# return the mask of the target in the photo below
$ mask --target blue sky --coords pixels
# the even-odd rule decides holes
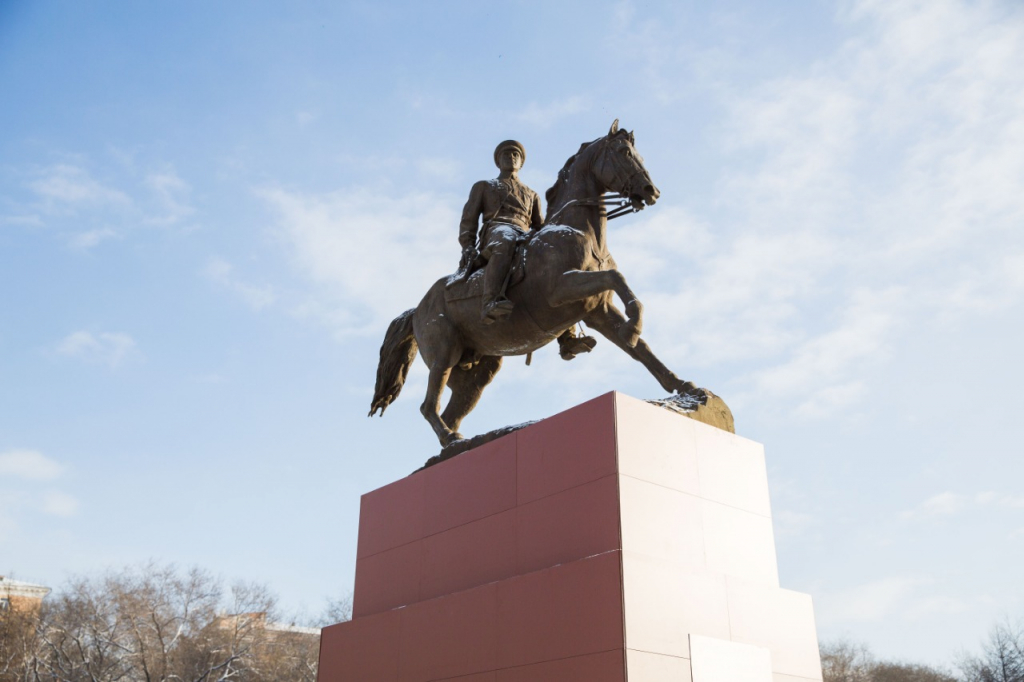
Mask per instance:
[[[645,338],[676,372],[718,392],[734,407],[739,433],[766,444],[782,584],[814,595],[820,635],[865,641],[880,654],[945,664],[1004,615],[1024,616],[1024,472],[1020,348],[1024,302],[1024,13],[1018,3],[949,0],[767,3],[627,2],[497,3],[65,3],[5,1],[0,7],[0,288],[0,554],[0,571],[57,586],[68,576],[152,559],[202,565],[226,577],[266,581],[290,610],[318,611],[324,599],[351,591],[359,495],[408,473],[437,450],[431,430],[417,413],[426,375],[421,363],[384,420],[367,420],[379,344],[387,323],[458,262],[458,217],[472,182],[495,175],[490,152],[510,136],[527,145],[524,180],[542,194],[577,145],[605,133],[614,117],[632,131],[663,198],[648,211],[613,223],[608,244],[646,308]],[[659,398],[660,386],[607,343],[570,364],[541,351],[530,368],[510,360],[462,430],[472,433],[552,414],[607,390]]]

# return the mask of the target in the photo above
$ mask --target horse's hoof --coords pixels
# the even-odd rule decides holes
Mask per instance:
[[[707,404],[708,395],[706,390],[698,387],[691,382],[687,381],[681,384],[677,389],[677,394],[684,397],[692,397],[702,404]]]
[[[445,448],[460,440],[464,440],[464,436],[458,432],[453,432],[445,438],[442,443],[442,447]]]

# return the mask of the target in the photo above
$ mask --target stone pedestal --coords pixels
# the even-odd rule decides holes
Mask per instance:
[[[353,619],[322,630],[319,682],[625,682],[808,682],[822,679],[810,596],[779,588],[763,450],[761,445],[618,393],[610,393],[362,496]]]

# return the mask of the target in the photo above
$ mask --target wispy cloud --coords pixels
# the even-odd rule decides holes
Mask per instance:
[[[137,171],[132,164],[118,164],[113,167],[100,167],[103,172],[95,169],[98,164],[77,158],[72,162],[58,163],[38,168],[16,171],[28,192],[21,200],[7,199],[12,208],[11,214],[0,218],[3,223],[53,228],[63,232],[68,245],[79,250],[91,249],[114,237],[126,238],[141,226],[186,226],[196,211],[191,202],[191,189],[188,183],[169,168],[153,171]]]
[[[138,354],[136,343],[132,337],[123,333],[103,332],[95,334],[89,331],[81,330],[70,334],[58,343],[56,347],[56,352],[61,355],[77,358],[94,363],[105,364],[111,367],[116,367],[129,357]]]
[[[965,494],[947,491],[931,496],[915,507],[902,513],[901,517],[906,520],[922,520],[934,518],[951,516],[971,510],[986,508],[1005,510],[1024,510],[1024,494],[1018,495],[988,491],[972,494]]]
[[[125,207],[130,206],[132,202],[128,195],[121,191],[97,180],[84,168],[69,164],[58,164],[46,168],[39,172],[36,178],[29,183],[29,187],[40,197],[46,201],[53,207],[75,210],[85,207],[106,206]]]
[[[891,2],[855,2],[839,19],[853,37],[832,54],[804,68],[739,90],[709,85],[725,112],[719,146],[733,162],[718,182],[717,205],[704,215],[676,212],[683,234],[699,234],[692,251],[665,252],[664,226],[655,220],[636,220],[624,247],[617,232],[610,237],[618,261],[647,306],[653,346],[668,349],[672,364],[759,366],[737,383],[752,387],[741,402],[786,395],[789,415],[821,418],[852,407],[869,394],[861,378],[866,368],[883,363],[900,345],[902,331],[969,315],[990,315],[1024,300],[1024,252],[1018,238],[1024,219],[1024,102],[1019,95],[1024,89],[1024,14],[996,4]],[[675,63],[682,58],[656,26],[634,23],[631,28],[649,37],[644,59]],[[733,82],[735,63],[722,73],[723,82]]]
[[[22,449],[12,449],[0,453],[0,540],[19,529],[19,522],[25,515],[38,514],[68,519],[78,513],[80,506],[78,499],[73,495],[52,487],[54,482],[66,473],[66,466],[36,450]],[[39,486],[45,484],[45,489]]]
[[[71,495],[60,491],[51,490],[43,494],[41,501],[41,510],[48,515],[67,518],[76,515],[80,506],[78,499]]]
[[[929,583],[928,579],[906,576],[889,576],[858,585],[851,588],[835,592],[822,592],[816,595],[816,604],[823,620],[837,622],[863,622],[878,621],[895,612],[915,590]]]
[[[112,228],[100,228],[74,234],[69,239],[69,244],[75,248],[84,249],[90,249],[96,246],[103,241],[116,237],[117,233]]]
[[[228,262],[219,258],[214,258],[209,261],[205,269],[206,276],[218,284],[240,296],[252,309],[258,311],[273,304],[277,300],[277,296],[270,285],[259,286],[250,284],[243,281],[234,274],[234,267]]]
[[[940,615],[964,613],[975,607],[982,597],[958,597],[947,594],[945,586],[937,579],[924,575],[892,575],[836,591],[822,590],[815,594],[816,614],[821,625],[831,628],[853,623],[876,623],[886,620],[896,619],[913,622]]]
[[[310,194],[269,187],[258,192],[277,214],[279,237],[286,246],[296,271],[305,279],[309,287],[305,302],[296,307],[296,313],[323,319],[342,335],[367,333],[378,334],[395,315],[415,305],[437,277],[456,268],[458,257],[458,216],[452,207],[460,204],[460,199],[427,193],[389,194],[366,190],[348,190],[325,194]]]
[[[146,217],[148,221],[156,224],[169,225],[178,223],[194,214],[194,209],[188,200],[191,190],[190,186],[173,171],[168,170],[163,172],[150,174],[145,179],[145,184],[152,192],[155,198],[152,214]]]
[[[0,453],[0,476],[5,476],[38,481],[55,479],[63,473],[64,467],[57,462],[34,450],[15,449]]]

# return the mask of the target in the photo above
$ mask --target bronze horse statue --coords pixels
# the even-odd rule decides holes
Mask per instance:
[[[532,353],[581,321],[644,365],[665,390],[706,402],[708,393],[670,372],[641,338],[642,306],[618,269],[606,245],[608,192],[619,196],[635,211],[655,203],[660,195],[634,146],[634,135],[619,127],[616,120],[606,136],[582,145],[578,153],[568,159],[553,187],[547,191],[548,210],[544,226],[530,234],[518,264],[525,274],[510,281],[506,296],[515,304],[510,316],[488,325],[481,322],[480,283],[484,272],[478,271],[464,282],[453,282],[451,277],[441,278],[431,287],[416,308],[405,311],[391,322],[382,346],[370,416],[384,411],[398,396],[419,348],[430,371],[426,395],[420,409],[444,447],[464,437],[457,430],[501,367],[502,357]],[[453,392],[443,413],[439,415],[439,403],[446,384]],[[613,303],[613,293],[623,303],[625,315]]]

